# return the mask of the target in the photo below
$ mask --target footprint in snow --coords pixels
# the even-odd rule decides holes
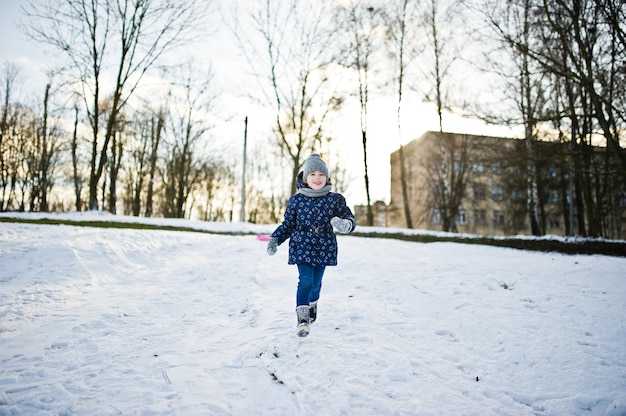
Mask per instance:
[[[449,341],[452,342],[457,342],[459,341],[455,334],[450,331],[446,330],[440,330],[436,332],[436,335],[443,337]]]

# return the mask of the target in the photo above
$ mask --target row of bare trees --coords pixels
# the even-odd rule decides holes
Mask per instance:
[[[501,56],[509,58],[502,74],[516,107],[518,116],[510,114],[524,126],[526,150],[527,205],[532,232],[538,236],[546,230],[539,213],[541,181],[537,143],[540,139],[565,143],[568,151],[564,156],[570,168],[564,170],[563,181],[569,181],[569,198],[576,206],[564,212],[575,210],[578,230],[572,229],[574,215],[566,219],[569,234],[598,236],[603,235],[620,235],[626,179],[626,153],[623,147],[623,133],[626,122],[626,102],[623,98],[626,91],[626,27],[626,14],[622,2],[615,0],[536,1],[525,0],[504,5],[497,2],[488,1],[480,5],[484,20],[499,41]],[[598,158],[597,144],[606,148]],[[606,218],[613,218],[611,225],[607,224]]]
[[[422,79],[428,80],[424,97],[435,104],[441,134],[444,130],[443,111],[451,106],[465,108],[476,116],[496,124],[523,127],[524,152],[522,177],[526,179],[526,209],[532,234],[539,235],[546,233],[545,194],[547,188],[545,172],[546,163],[558,166],[561,182],[564,220],[567,235],[621,236],[621,220],[625,206],[626,166],[623,133],[626,122],[626,75],[625,10],[618,0],[541,1],[527,0],[504,2],[490,0],[451,2],[436,0],[417,2],[401,0],[397,49],[403,53],[402,45],[416,43],[415,38],[406,43],[406,21],[414,22],[412,28],[422,27],[416,34],[427,41],[423,45],[421,54],[400,54],[401,58],[415,56],[428,65],[420,71]],[[436,195],[435,207],[440,214],[444,231],[455,231],[457,214],[466,191],[472,160],[467,157],[472,145],[446,141],[442,133],[438,159],[430,170],[430,180]],[[490,104],[479,98],[484,92],[476,89],[465,106],[460,106],[461,97],[446,94],[453,89],[464,90],[473,85],[489,89]],[[537,146],[542,141],[565,143],[566,152],[553,152],[549,162]],[[471,74],[488,77],[491,83],[460,82],[459,67]],[[405,182],[402,174],[406,227],[412,227]],[[401,64],[398,79],[401,86],[406,67]],[[402,145],[400,147],[401,172],[405,171]],[[458,27],[466,27],[465,37],[459,37]],[[398,94],[400,103],[402,91],[400,87]],[[465,19],[459,24],[458,15]],[[422,5],[412,9],[411,4]]]
[[[118,1],[61,0],[46,3],[30,2],[22,9],[24,19],[19,26],[31,39],[61,57],[61,67],[55,68],[56,90],[51,93],[51,83],[46,86],[42,108],[25,104],[14,92],[24,83],[15,64],[6,64],[3,73],[3,103],[0,130],[0,210],[68,210],[67,194],[58,192],[55,201],[49,202],[52,187],[70,183],[74,193],[74,209],[105,209],[115,214],[120,205],[126,214],[151,216],[155,214],[170,217],[189,217],[193,206],[201,207],[198,215],[205,219],[226,220],[232,218],[234,177],[231,167],[207,147],[210,128],[208,117],[215,100],[215,86],[209,75],[188,64],[161,68],[161,84],[146,89],[145,75],[152,70],[164,67],[164,56],[174,48],[182,46],[206,32],[206,22],[214,6],[204,1],[179,2],[166,0],[145,2]],[[56,99],[56,110],[51,111],[54,95]]]
[[[273,115],[268,134],[274,145],[268,160],[256,159],[250,176],[267,177],[267,169],[287,170],[290,189],[248,185],[251,220],[275,221],[289,192],[295,192],[295,178],[305,157],[314,150],[335,161],[333,180],[338,190],[346,190],[344,158],[337,156],[339,142],[348,140],[348,150],[362,155],[364,186],[368,208],[367,223],[372,225],[369,167],[371,141],[396,139],[402,155],[405,98],[433,102],[440,132],[446,131],[446,113],[456,107],[497,124],[524,127],[526,147],[527,206],[533,233],[541,235],[543,227],[537,212],[541,177],[537,173],[536,141],[557,140],[569,142],[578,218],[602,215],[603,193],[621,191],[614,187],[616,175],[623,187],[626,164],[620,135],[626,122],[624,103],[625,74],[624,11],[618,0],[577,0],[573,2],[523,0],[504,3],[488,0],[352,0],[341,4],[328,0],[258,0],[241,9],[233,8],[232,32],[252,76],[245,93],[251,101],[268,109]],[[222,206],[235,206],[235,164],[220,162],[204,147],[210,134],[212,84],[196,70],[161,77],[167,79],[169,95],[147,99],[145,76],[174,49],[205,33],[212,5],[202,1],[57,0],[43,4],[32,2],[25,8],[22,29],[35,41],[53,48],[64,58],[58,88],[62,97],[74,96],[74,128],[67,127],[67,112],[50,118],[49,98],[43,98],[43,109],[25,111],[33,120],[25,137],[39,149],[33,161],[10,154],[8,142],[20,136],[11,131],[11,115],[21,107],[10,99],[9,70],[6,77],[2,126],[2,209],[50,209],[47,199],[59,169],[72,181],[78,210],[85,196],[88,209],[105,208],[115,213],[120,185],[124,211],[139,215],[154,215],[154,194],[158,194],[160,215],[188,217],[190,206],[202,206],[205,213],[219,211],[211,201],[222,197]],[[464,152],[441,140],[442,170],[432,173],[442,194],[438,204],[447,228],[452,230],[467,176],[458,175],[458,155]],[[396,97],[398,125],[384,137],[369,136],[370,101],[382,97]],[[338,137],[333,125],[337,114],[359,111],[355,137]],[[22,192],[15,173],[38,171],[30,174],[33,192]],[[598,167],[595,157],[589,157],[595,144],[606,145],[606,164]],[[588,221],[578,221],[578,233],[588,235],[603,234]],[[408,203],[404,202],[407,227],[412,228]],[[497,102],[497,107],[485,105],[485,92]]]
[[[175,82],[168,84],[163,99],[140,100],[136,106],[128,106],[118,116],[118,121],[112,130],[110,144],[102,157],[105,161],[103,173],[96,191],[96,198],[101,201],[97,207],[115,214],[121,206],[123,214],[188,218],[194,205],[199,207],[197,215],[210,220],[229,220],[234,208],[235,177],[231,167],[208,148],[207,134],[210,129],[206,116],[214,100],[209,88],[197,88],[192,84],[199,83],[207,87],[211,84],[209,75],[198,76],[198,71],[190,67],[185,67],[176,72]],[[72,209],[78,210],[89,209],[90,194],[85,187],[89,184],[92,146],[78,104],[72,109],[57,108],[65,117],[74,116],[72,123],[57,114],[49,114],[52,93],[50,83],[46,86],[42,105],[29,107],[12,98],[13,85],[19,81],[19,72],[11,65],[6,65],[2,74],[5,97],[1,124],[0,161],[1,166],[0,189],[0,202],[2,210],[54,211]],[[107,121],[112,108],[102,105],[105,110],[99,117]],[[73,203],[68,201],[69,189],[74,193]],[[55,185],[58,192],[51,192]]]
[[[431,92],[426,83],[416,81],[425,74],[435,74],[435,80],[439,83],[442,73],[422,64],[424,36],[431,27],[425,17],[439,2],[434,0],[425,11],[417,0],[372,1],[352,0],[339,5],[334,1],[258,0],[250,12],[235,11],[235,31],[242,51],[255,77],[257,89],[251,94],[253,99],[273,106],[275,117],[273,127],[279,155],[289,160],[292,174],[291,191],[295,192],[295,178],[303,159],[312,151],[322,151],[324,140],[333,139],[333,114],[358,108],[358,136],[346,138],[350,143],[348,149],[362,153],[362,168],[367,209],[366,224],[373,225],[369,169],[370,157],[369,148],[372,138],[368,135],[369,105],[373,96],[397,95],[397,133],[390,129],[390,135],[375,139],[389,141],[389,137],[397,136],[397,142],[402,146],[402,122],[401,117],[404,94],[419,92],[426,94]],[[437,95],[440,114],[444,111],[438,86]],[[440,57],[440,50],[436,49],[436,56]]]
[[[2,115],[0,121],[0,212],[12,209],[38,211],[45,211],[49,210],[48,195],[54,185],[54,174],[57,167],[61,149],[59,138],[59,125],[49,113],[50,85],[46,85],[41,113],[37,114],[27,106],[14,104],[12,97],[19,81],[19,71],[16,66],[6,63],[3,68],[1,77],[3,93]]]
[[[523,127],[524,154],[515,157],[523,161],[521,174],[526,180],[525,192],[526,210],[532,234],[541,235],[546,233],[546,166],[559,166],[563,221],[568,235],[621,237],[623,212],[626,208],[626,154],[623,134],[626,123],[626,103],[623,98],[626,91],[626,26],[626,11],[620,1],[610,0],[543,1],[525,0],[510,2],[490,1],[466,1],[453,3],[436,0],[429,0],[419,14],[425,22],[423,35],[429,39],[424,48],[430,56],[429,71],[422,73],[430,90],[423,95],[435,104],[439,121],[440,132],[444,132],[442,111],[459,99],[445,94],[452,88],[462,89],[476,82],[459,83],[458,72],[453,70],[462,59],[469,73],[488,75],[493,84],[478,86],[490,88],[491,106],[474,96],[474,103],[465,107],[479,117],[496,124]],[[455,220],[467,188],[472,160],[467,157],[472,145],[447,141],[441,133],[439,157],[430,172],[430,180],[436,192],[436,208],[441,215],[444,231],[456,231]],[[465,19],[467,42],[459,41],[450,25],[459,14]],[[561,147],[553,147],[549,158],[538,148],[543,141],[563,143]],[[401,16],[407,16],[408,0],[404,0]],[[407,226],[411,227],[411,213],[406,211]],[[404,165],[401,145],[400,156],[402,172]],[[408,209],[405,192],[404,208]]]

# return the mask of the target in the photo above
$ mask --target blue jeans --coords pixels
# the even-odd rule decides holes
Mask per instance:
[[[319,299],[321,289],[322,281],[326,266],[321,265],[319,266],[314,266],[303,264],[298,264],[299,280],[297,291],[297,306],[305,305],[309,305],[310,303]]]

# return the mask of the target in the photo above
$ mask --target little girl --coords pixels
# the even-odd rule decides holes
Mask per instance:
[[[266,249],[270,256],[275,254],[279,245],[289,238],[289,253],[288,264],[296,264],[299,272],[299,280],[297,289],[296,308],[298,323],[297,334],[302,337],[307,336],[310,330],[309,324],[315,321],[317,316],[317,308],[325,267],[337,265],[337,241],[333,228],[339,232],[345,234],[352,232],[356,225],[356,220],[341,194],[331,192],[332,185],[325,162],[316,154],[312,154],[305,162],[302,170],[296,178],[298,192],[290,197],[284,215],[284,220],[271,235]]]

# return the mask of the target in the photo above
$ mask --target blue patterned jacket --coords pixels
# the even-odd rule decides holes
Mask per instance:
[[[317,197],[311,197],[298,193],[291,196],[287,204],[282,224],[270,236],[276,238],[279,246],[289,238],[289,253],[288,264],[299,264],[337,266],[337,240],[330,222],[333,217],[351,220],[352,224],[350,232],[354,230],[356,223],[355,217],[346,203],[345,199],[341,194],[330,192],[325,195]],[[297,182],[298,188],[306,187],[299,174]]]

